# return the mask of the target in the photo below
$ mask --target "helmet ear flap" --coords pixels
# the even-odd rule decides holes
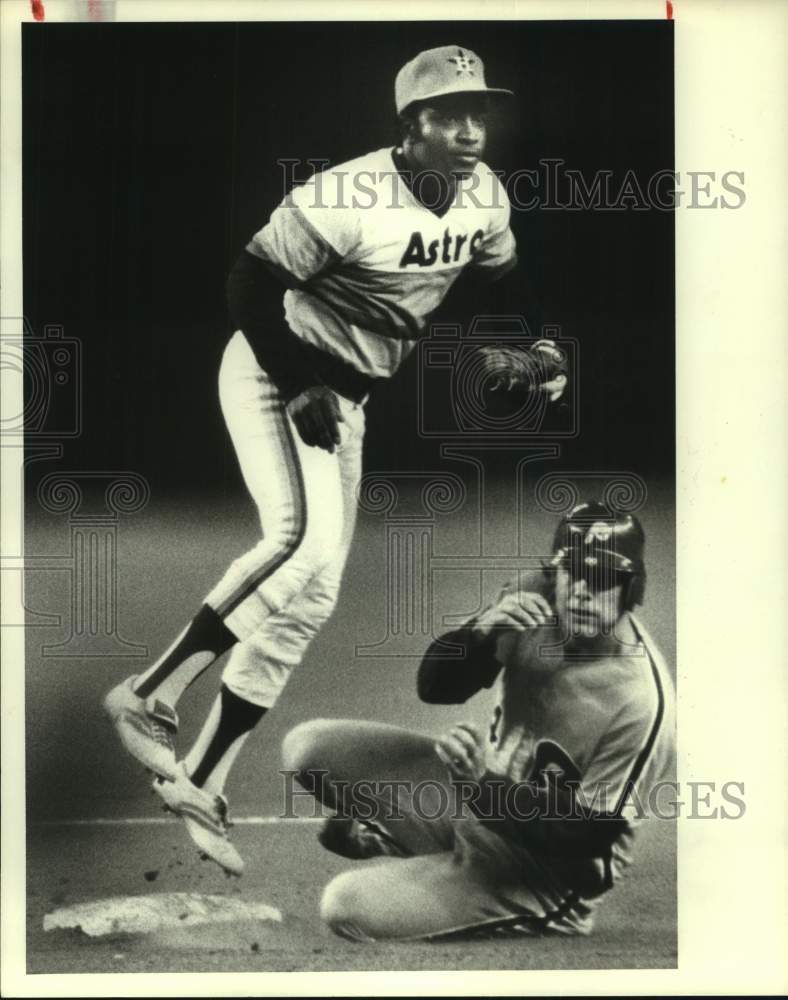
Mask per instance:
[[[628,583],[624,596],[624,610],[631,611],[636,605],[642,605],[644,599],[646,578],[644,572],[632,575]]]

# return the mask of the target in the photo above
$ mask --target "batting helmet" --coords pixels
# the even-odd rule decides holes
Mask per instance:
[[[605,505],[597,501],[580,503],[560,521],[554,536],[552,558],[546,562],[545,569],[556,569],[560,566],[567,568],[573,576],[582,576],[597,586],[609,587],[621,579],[624,584],[623,601],[624,610],[629,610],[643,602],[646,578],[644,558],[645,535],[637,516],[629,513],[611,512]]]

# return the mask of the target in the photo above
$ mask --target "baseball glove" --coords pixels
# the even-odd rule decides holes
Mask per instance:
[[[566,390],[568,379],[568,366],[566,354],[552,340],[542,339],[527,347],[513,344],[493,345],[481,348],[486,386],[490,392],[510,392],[521,393],[534,391],[548,393],[550,402],[557,402]]]

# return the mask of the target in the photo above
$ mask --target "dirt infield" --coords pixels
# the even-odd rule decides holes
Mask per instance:
[[[675,883],[674,826],[655,822],[643,829],[634,873],[601,903],[595,932],[588,938],[534,938],[413,944],[353,943],[336,937],[321,924],[318,913],[319,894],[327,881],[352,863],[326,853],[316,844],[314,823],[235,827],[234,837],[249,866],[242,880],[229,880],[213,864],[199,860],[178,823],[149,826],[37,826],[30,830],[28,857],[27,969],[29,973],[312,971],[671,968],[676,966],[674,891]],[[43,915],[62,906],[117,895],[146,895],[161,892],[193,892],[230,895],[269,903],[283,911],[282,925],[248,923],[173,929],[144,936],[120,935],[92,940],[78,931],[43,931]]]

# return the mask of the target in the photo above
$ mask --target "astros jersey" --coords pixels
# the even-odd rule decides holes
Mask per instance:
[[[638,620],[629,615],[639,642],[627,653],[589,661],[561,662],[558,669],[549,669],[550,660],[534,646],[528,662],[513,656],[500,679],[500,700],[492,732],[488,767],[497,773],[508,773],[517,780],[535,779],[544,769],[563,772],[564,777],[578,783],[578,794],[585,807],[599,813],[619,816],[629,821],[627,831],[613,846],[612,863],[614,877],[629,864],[633,829],[649,808],[649,794],[657,781],[669,779],[675,751],[674,697],[672,683],[657,647]],[[518,775],[509,773],[516,753]],[[541,658],[547,669],[540,670],[534,660]]]
[[[413,348],[431,312],[436,309],[462,270],[469,265],[498,277],[516,262],[515,242],[509,226],[510,206],[501,182],[485,164],[478,164],[473,174],[458,185],[455,197],[445,214],[440,217],[419,202],[395,166],[391,149],[382,149],[315,175],[310,181],[295,188],[274,211],[268,224],[256,234],[246,249],[274,267],[290,285],[284,300],[287,323],[298,336],[347,362],[371,377],[390,377]]]

